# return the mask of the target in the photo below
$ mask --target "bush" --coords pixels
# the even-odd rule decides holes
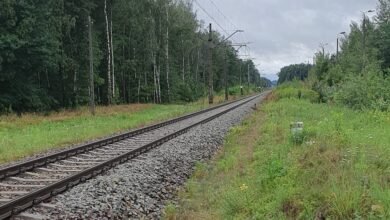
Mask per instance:
[[[228,94],[232,96],[235,95],[241,95],[241,90],[240,86],[236,86],[234,87],[230,87],[228,91],[230,93]]]
[[[175,92],[176,96],[175,97],[174,96],[175,100],[183,102],[191,102],[195,101],[201,97],[203,92],[202,88],[194,83],[189,82],[187,83],[180,83],[178,86],[176,91]]]
[[[320,102],[319,101],[320,97],[318,93],[310,89],[308,89],[301,83],[297,82],[294,82],[290,83],[286,83],[279,86],[274,93],[276,97],[277,100],[285,98],[293,98],[309,100],[314,103]]]
[[[345,105],[349,107],[357,110],[372,109],[382,111],[390,111],[390,79],[382,76],[378,74],[371,74],[369,75],[359,76],[355,76],[351,77],[344,83],[343,83],[335,94],[335,101],[341,104]]]

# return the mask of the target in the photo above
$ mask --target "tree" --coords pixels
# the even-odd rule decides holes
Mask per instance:
[[[197,18],[190,0],[106,0],[102,1],[92,0],[79,1],[75,0],[46,0],[26,1],[8,0],[0,2],[0,98],[0,112],[47,111],[62,108],[75,108],[89,103],[92,87],[96,104],[109,104],[143,102],[163,103],[181,101],[193,101],[204,95],[206,79],[205,72],[208,59],[206,46],[208,31]],[[214,44],[222,44],[226,50],[216,49],[211,55],[214,61],[211,67],[214,73],[214,81],[212,87],[216,90],[222,90],[225,84],[223,70],[227,72],[229,86],[239,85],[240,66],[249,66],[249,76],[251,84],[258,85],[260,81],[259,74],[253,63],[240,60],[228,42],[222,42],[223,36],[216,32],[212,32]],[[89,36],[89,15],[93,25]],[[93,69],[93,77],[90,76],[90,69]]]
[[[301,81],[305,80],[308,76],[309,71],[312,66],[309,64],[294,64],[282,68],[280,72],[278,74],[279,77],[278,84],[281,84],[288,81],[301,80]],[[324,70],[321,70],[317,72],[319,77],[320,75],[321,77],[323,71]],[[319,64],[323,60],[320,60],[320,62],[318,62],[318,65],[320,65],[323,63]]]

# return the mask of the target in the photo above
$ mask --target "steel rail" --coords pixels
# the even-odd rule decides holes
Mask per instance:
[[[24,162],[0,169],[0,180],[28,171],[35,169],[33,168],[41,167],[49,163],[52,163],[61,160],[86,152],[126,139],[132,137],[154,130],[175,123],[204,113],[210,111],[217,109],[236,102],[243,100],[249,97],[245,97],[240,99],[221,104],[216,106],[182,116],[166,121],[145,127],[107,138],[84,144],[79,145],[72,148],[68,149],[45,156]]]
[[[239,107],[260,96],[256,95],[248,98],[248,97],[211,108],[214,109],[247,99],[247,100],[231,107],[225,110],[200,121],[192,124],[182,129],[157,140],[130,151],[114,158],[110,159],[95,166],[87,169],[56,182],[15,199],[5,204],[0,206],[0,219],[9,218],[28,208],[33,206],[74,186],[106,171],[118,165],[136,157],[172,139],[185,133],[192,128],[210,121]],[[194,113],[182,117],[191,117],[199,114]],[[205,110],[200,112],[206,112]],[[180,117],[176,119],[183,118]],[[176,120],[174,119],[169,121]]]

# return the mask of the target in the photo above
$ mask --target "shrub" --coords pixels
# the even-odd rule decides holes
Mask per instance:
[[[373,109],[381,111],[390,111],[390,79],[377,74],[371,74],[369,75],[359,76],[355,76],[351,77],[344,83],[343,83],[335,94],[335,100],[339,103],[347,106],[351,108],[359,110],[368,109]]]
[[[283,84],[280,86],[278,88],[274,93],[275,95],[277,100],[279,100],[285,98],[293,98],[309,100],[314,103],[320,102],[319,101],[320,97],[318,93],[312,90],[305,87],[302,83],[297,82],[293,82],[291,83],[287,83]]]

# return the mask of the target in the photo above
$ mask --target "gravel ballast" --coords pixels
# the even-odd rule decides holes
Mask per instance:
[[[27,212],[40,214],[52,219],[156,219],[161,217],[164,205],[175,198],[177,191],[185,182],[193,172],[195,164],[200,161],[206,161],[213,157],[223,143],[223,139],[231,127],[239,123],[252,111],[252,107],[262,101],[265,95],[262,96],[224,115],[205,124],[195,127],[188,132],[135,159],[111,169],[104,174],[78,185],[64,193],[52,198],[51,202],[57,209],[35,208]]]

